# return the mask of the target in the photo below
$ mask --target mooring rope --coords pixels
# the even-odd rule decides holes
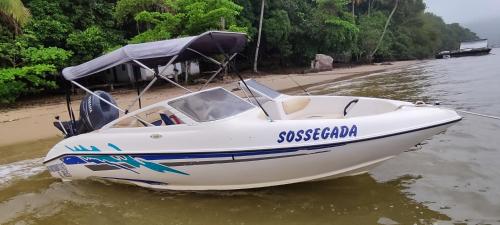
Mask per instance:
[[[435,103],[431,105],[435,106],[439,108],[442,108],[456,111],[462,113],[476,116],[481,117],[493,119],[498,120],[500,120],[500,117],[498,116],[491,115],[474,112],[462,110],[457,109],[453,108],[445,107],[440,107],[441,103],[442,102],[435,102]],[[418,101],[414,104],[416,105],[420,105],[421,103],[422,102]],[[425,106],[425,103],[424,104]]]
[[[500,117],[491,115],[484,114],[467,111],[454,109],[449,108],[449,109],[454,110],[458,112],[465,113],[463,114],[468,114],[477,116],[482,117],[493,119],[500,120]]]

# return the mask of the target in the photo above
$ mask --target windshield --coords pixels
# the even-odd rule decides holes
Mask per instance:
[[[245,101],[233,94],[222,88],[218,88],[198,93],[170,101],[168,104],[174,108],[187,115],[194,120],[198,122],[204,122],[217,120],[229,117],[248,110],[254,107],[253,105]]]
[[[251,79],[245,81],[249,88],[258,92],[262,95],[266,96],[271,99],[275,99],[281,95],[282,94],[278,92],[256,81]],[[245,85],[240,82],[240,86],[246,91],[248,91],[248,89],[246,89]]]

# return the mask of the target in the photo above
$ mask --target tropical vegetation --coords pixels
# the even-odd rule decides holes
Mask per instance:
[[[333,56],[335,60],[350,63],[358,63],[387,60],[402,60],[426,58],[441,50],[457,48],[460,41],[478,38],[475,34],[457,24],[445,24],[439,16],[424,12],[425,6],[422,0],[274,0],[108,0],[0,0],[0,103],[10,103],[23,96],[56,88],[60,83],[59,72],[64,67],[81,63],[129,43],[138,43],[198,34],[207,30],[224,30],[246,32],[251,40],[245,52],[250,60],[240,63],[242,68],[250,68],[255,54],[261,14],[263,19],[259,50],[257,61],[260,68],[295,66],[306,66],[317,52]]]

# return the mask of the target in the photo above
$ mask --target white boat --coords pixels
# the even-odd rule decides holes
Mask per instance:
[[[226,53],[226,60],[220,64],[222,70],[235,55],[244,48],[246,40],[245,34],[224,32],[208,32],[197,36],[129,46],[75,67],[68,68],[63,71],[64,77],[76,85],[91,93],[82,100],[80,123],[70,113],[71,121],[54,123],[65,133],[66,138],[54,146],[47,155],[44,162],[52,175],[65,181],[90,178],[129,183],[148,188],[178,190],[226,190],[256,188],[327,179],[364,173],[429,138],[442,132],[462,118],[454,111],[421,104],[375,98],[338,96],[292,96],[280,93],[253,80],[243,80],[239,82],[241,90],[239,95],[220,87],[192,92],[127,113],[119,113],[128,111],[117,106],[110,95],[104,92],[92,92],[79,84],[75,80],[98,72],[122,62],[134,62],[144,67],[162,65],[159,59],[173,63],[199,56],[212,60],[208,55],[215,54],[219,51]],[[144,48],[154,49],[154,53],[137,51]],[[169,79],[157,72],[157,78]],[[149,84],[138,97],[147,91]]]

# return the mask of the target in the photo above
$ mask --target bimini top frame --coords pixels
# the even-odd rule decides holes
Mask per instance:
[[[228,64],[237,54],[243,50],[246,44],[247,40],[246,34],[242,33],[217,31],[208,31],[200,35],[160,41],[137,44],[131,44],[118,49],[112,52],[77,66],[69,67],[63,69],[62,73],[65,79],[120,111],[126,114],[160,77],[161,78],[178,87],[183,89],[188,92],[193,92],[168,78],[163,73],[169,66],[177,62],[203,57],[216,64],[220,67],[207,82],[207,84],[219,73],[228,66]],[[86,77],[125,63],[134,63],[143,68],[151,72],[155,75],[153,79],[137,97],[125,110],[96,95],[88,89],[76,82],[77,79]],[[225,61],[220,62],[207,55],[222,54],[225,56]],[[151,68],[160,66],[164,66],[163,71],[158,71]]]
[[[131,109],[157,80],[161,78],[180,88],[188,92],[193,92],[166,77],[163,73],[169,66],[175,63],[200,58],[204,58],[218,65],[219,69],[210,77],[200,90],[204,88],[219,73],[229,66],[229,62],[240,52],[243,50],[247,42],[247,36],[243,33],[216,31],[209,31],[197,36],[186,37],[161,41],[127,45],[112,52],[77,66],[65,68],[62,72],[65,79],[125,114]],[[134,63],[143,68],[150,71],[155,75],[153,79],[138,95],[127,108],[123,109],[97,95],[76,81],[78,79],[92,75],[125,63]],[[209,56],[217,54],[222,54],[225,58],[221,63]],[[70,118],[74,121],[70,104],[70,99],[68,95],[68,109],[70,114]],[[147,126],[153,126],[139,117],[133,116]],[[163,71],[154,70],[159,66],[164,66]],[[268,115],[266,111],[261,107],[265,114]]]
[[[230,55],[236,53],[241,52],[245,47],[247,40],[246,34],[242,33],[215,31],[208,31],[200,35],[160,41],[137,44],[131,44],[118,49],[114,51],[80,65],[66,68],[62,72],[64,78],[70,81],[92,75],[119,65],[125,63],[135,62],[142,66],[153,67],[161,65],[165,65],[166,62],[175,63],[215,54],[226,54]]]

